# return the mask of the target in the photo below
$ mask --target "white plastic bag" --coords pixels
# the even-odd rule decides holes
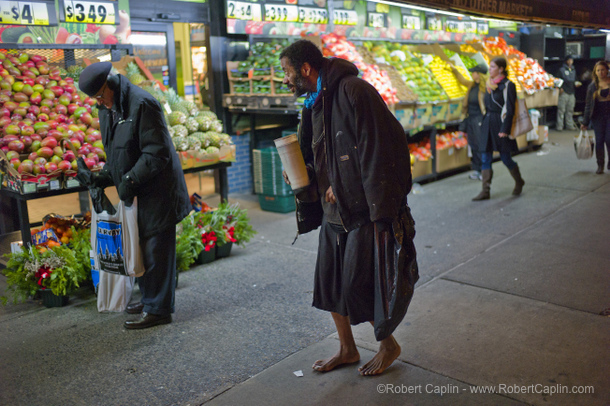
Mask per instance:
[[[587,130],[581,130],[578,136],[574,138],[574,145],[576,153],[578,159],[584,160],[589,159],[593,156],[595,148],[595,138],[589,134]]]
[[[122,200],[116,207],[116,214],[111,214],[106,211],[99,213],[92,209],[91,245],[94,252],[94,268],[99,271],[100,278],[98,286],[98,311],[123,311],[129,302],[134,283],[134,277],[141,277],[144,273],[144,266],[142,253],[140,248],[137,219],[137,199],[134,199],[132,206],[128,208]]]

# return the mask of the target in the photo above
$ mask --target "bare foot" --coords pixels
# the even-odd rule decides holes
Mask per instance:
[[[378,353],[370,361],[358,369],[360,373],[365,376],[381,374],[384,370],[388,368],[401,353],[401,348],[393,337],[392,335],[382,341]]]
[[[312,367],[315,370],[319,372],[328,372],[341,365],[346,364],[354,363],[360,361],[360,356],[356,348],[352,350],[341,350],[336,354],[332,357],[324,360],[319,360],[314,363]]]

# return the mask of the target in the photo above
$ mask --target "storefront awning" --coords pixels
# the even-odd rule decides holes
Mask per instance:
[[[547,23],[570,27],[575,27],[605,29],[610,29],[610,0],[410,0],[406,1],[400,0],[394,2],[420,5],[443,10],[449,10],[472,15],[476,15],[527,22]]]

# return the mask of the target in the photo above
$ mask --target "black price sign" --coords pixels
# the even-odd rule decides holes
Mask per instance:
[[[297,22],[299,18],[299,10],[298,6],[292,5],[283,5],[265,4],[265,21],[284,22]]]
[[[243,20],[250,21],[262,21],[262,10],[260,4],[244,2],[236,1],[227,1],[227,18]]]
[[[319,8],[299,7],[299,22],[303,23],[320,24],[328,24],[328,13],[327,9]]]
[[[116,7],[116,3],[112,2],[92,1],[72,1],[64,0],[65,22],[91,24],[103,24],[116,25],[117,12]]]

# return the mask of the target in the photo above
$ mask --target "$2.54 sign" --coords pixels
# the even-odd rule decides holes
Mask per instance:
[[[68,0],[64,0],[65,22],[95,24],[105,24],[116,25],[116,2],[92,1],[81,1],[77,0],[73,1]]]

